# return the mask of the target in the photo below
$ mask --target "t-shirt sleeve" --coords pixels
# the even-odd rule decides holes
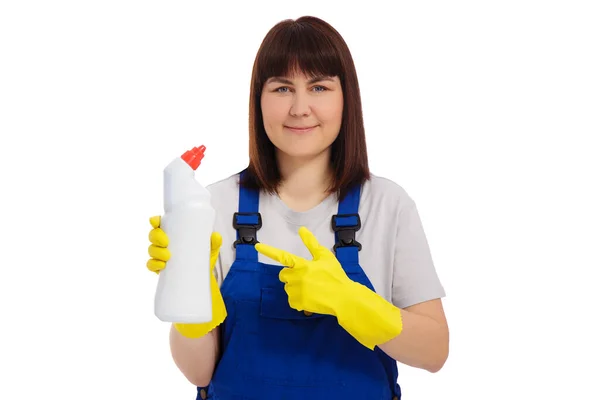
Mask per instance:
[[[392,303],[398,307],[403,308],[429,300],[445,297],[445,291],[441,283],[435,268],[426,235],[415,202],[409,197],[408,203],[399,210],[394,257],[394,264],[392,288]]]

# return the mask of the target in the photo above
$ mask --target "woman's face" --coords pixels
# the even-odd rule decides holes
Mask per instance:
[[[341,127],[343,111],[343,95],[340,81],[338,77],[318,77],[312,80],[303,75],[297,75],[289,77],[274,77],[269,79],[264,86],[261,97],[261,104],[264,126],[268,137],[278,150],[292,157],[311,157],[319,155],[329,148],[338,135]]]

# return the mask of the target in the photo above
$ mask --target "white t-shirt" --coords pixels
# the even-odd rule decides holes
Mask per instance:
[[[403,308],[429,300],[445,297],[445,292],[436,272],[422,224],[414,201],[401,186],[388,179],[371,174],[371,179],[364,184],[361,194],[359,210],[362,226],[356,235],[356,240],[362,244],[362,249],[359,253],[359,262],[377,293],[398,307]],[[298,234],[299,227],[305,226],[314,234],[319,242],[333,251],[335,239],[330,220],[338,211],[338,203],[334,194],[312,209],[304,212],[296,212],[288,208],[278,196],[260,192],[259,209],[262,219],[262,227],[257,232],[257,239],[261,242],[308,259],[312,258]],[[216,211],[215,231],[221,234],[223,241],[215,271],[219,284],[223,282],[235,258],[235,248],[236,232],[232,224],[234,213],[238,211],[239,191],[238,180],[240,176],[236,174],[207,186],[212,195],[212,204]],[[258,253],[258,260],[263,263],[278,264],[273,260]]]

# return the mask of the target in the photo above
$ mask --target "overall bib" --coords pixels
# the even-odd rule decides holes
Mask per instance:
[[[340,400],[345,399],[398,400],[402,395],[397,381],[398,373],[396,361],[375,346],[374,352],[363,346],[340,326],[334,316],[317,314],[307,315],[290,307],[284,287],[278,276],[282,267],[258,262],[258,254],[254,247],[262,221],[259,212],[259,192],[240,187],[239,198],[239,211],[233,215],[233,224],[237,231],[236,258],[221,286],[221,292],[229,315],[221,326],[221,355],[209,387],[198,388],[197,399],[228,400]],[[355,187],[338,205],[338,214],[332,217],[332,225],[336,239],[335,254],[349,278],[373,289],[372,285],[359,264],[358,255],[361,245],[353,239],[360,226],[359,207],[360,187]]]

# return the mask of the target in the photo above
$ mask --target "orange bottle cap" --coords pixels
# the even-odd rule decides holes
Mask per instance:
[[[201,145],[185,152],[181,157],[194,171],[200,166],[201,161],[204,157],[204,153],[207,146]]]

